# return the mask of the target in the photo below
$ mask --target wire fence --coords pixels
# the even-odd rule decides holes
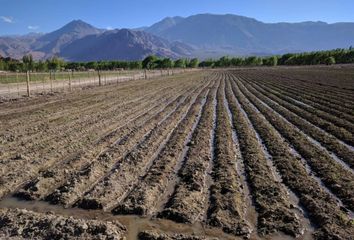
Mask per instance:
[[[140,79],[148,79],[160,76],[167,76],[189,71],[193,71],[193,69],[165,69],[161,70],[154,70],[104,71],[69,72],[56,72],[34,73],[30,72],[24,73],[0,73],[0,98],[15,98],[48,93],[72,91],[92,86],[102,86],[110,84],[118,84],[121,82]]]

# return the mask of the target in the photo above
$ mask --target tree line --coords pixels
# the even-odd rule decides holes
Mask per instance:
[[[324,51],[319,51],[300,53],[289,53],[282,55],[277,55],[266,57],[261,57],[253,56],[241,58],[239,57],[235,57],[231,58],[226,56],[220,58],[216,60],[210,59],[203,61],[199,64],[199,67],[226,67],[249,66],[269,66],[286,65],[290,66],[309,65],[317,65],[324,64],[328,65],[337,64],[343,64],[354,63],[354,50],[351,46],[349,49],[339,49]]]
[[[141,61],[102,61],[80,62],[67,62],[55,56],[44,61],[34,61],[32,55],[27,55],[23,56],[22,60],[17,60],[10,58],[2,58],[0,55],[0,71],[16,71],[20,72],[29,71],[34,71],[39,72],[65,70],[84,71],[93,69],[96,70],[139,69],[157,69],[180,68],[186,68],[207,67],[211,68],[224,67],[251,66],[304,65],[313,65],[326,64],[328,65],[354,63],[354,50],[351,46],[349,49],[338,49],[326,51],[319,51],[300,53],[290,53],[282,55],[278,55],[263,57],[254,56],[244,57],[233,57],[225,56],[218,59],[207,59],[200,62],[198,58],[188,59],[179,59],[175,60],[168,58],[160,58],[156,56],[149,56]]]

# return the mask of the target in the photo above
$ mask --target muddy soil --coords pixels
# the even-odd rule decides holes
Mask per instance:
[[[343,81],[339,79],[336,88],[324,75],[328,68],[305,68],[309,75],[287,68],[216,70],[207,70],[153,79],[126,82],[115,85],[89,88],[78,92],[38,96],[0,104],[0,239],[196,239],[250,239],[261,240],[354,239],[353,210],[354,182],[352,163],[353,147],[346,133],[351,132],[351,110],[348,106],[353,100],[349,90],[342,88]],[[330,110],[338,104],[339,96],[343,97],[343,106]],[[347,78],[348,69],[335,76]],[[322,77],[314,82],[310,79],[315,73]]]

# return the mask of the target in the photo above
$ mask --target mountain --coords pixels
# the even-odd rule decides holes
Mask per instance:
[[[176,58],[190,55],[192,50],[190,47],[184,44],[176,42],[171,43],[168,41],[148,33],[141,31],[135,31],[127,29],[122,29],[120,30],[115,30],[107,31],[101,34],[91,35],[82,38],[63,48],[60,55],[66,59],[73,61],[91,61],[99,59],[100,60],[113,60],[117,59],[122,60],[135,60],[142,59],[149,55],[156,55],[162,57]]]
[[[38,57],[42,57],[43,55],[31,50],[31,44],[33,44],[40,35],[26,35],[22,36],[12,36],[0,37],[0,55],[17,59],[22,58],[23,55],[31,52],[32,54],[33,52],[35,56],[41,55]]]
[[[167,30],[172,28],[185,19],[181,17],[176,16],[178,17],[167,17],[162,20],[159,22],[149,27],[144,29],[146,31],[155,34],[159,35],[161,33]]]
[[[80,20],[75,20],[55,31],[45,34],[29,34],[22,36],[6,36],[0,37],[0,55],[17,59],[26,54],[32,54],[35,59],[45,59],[57,55],[67,60],[76,61],[111,60],[136,60],[141,59],[148,55],[153,54],[163,57],[179,58],[184,57],[196,57],[203,58],[227,55],[260,55],[281,54],[289,52],[298,52],[344,48],[354,45],[354,23],[340,23],[328,24],[324,22],[278,23],[264,23],[255,19],[236,15],[199,14],[188,17],[167,17],[151,26],[134,29],[107,30],[99,29]]]
[[[74,20],[63,27],[53,32],[44,35],[38,38],[36,42],[32,46],[33,49],[37,51],[44,52],[48,55],[59,54],[62,48],[79,39],[89,35],[98,34],[104,32],[104,30],[98,29],[89,24],[84,22],[80,20]]]
[[[146,32],[142,31],[135,31],[126,29],[118,30],[104,30],[96,28],[91,25],[80,20],[74,20],[63,27],[57,30],[47,34],[30,34],[22,36],[14,36],[0,37],[0,55],[6,56],[19,59],[26,54],[32,54],[35,59],[45,59],[57,55],[69,61],[85,61],[108,60],[139,60],[149,55],[153,54],[162,57],[178,58],[191,56],[191,54],[194,49],[186,44],[175,41],[171,42]]]
[[[0,55],[6,56],[18,59],[27,54],[32,54],[35,59],[41,59],[48,58],[56,54],[60,53],[61,49],[65,46],[85,36],[92,34],[97,34],[103,32],[103,30],[98,29],[80,20],[76,20],[69,23],[63,27],[53,32],[46,34],[39,34],[31,33],[26,35],[20,36],[16,36],[0,37]]]
[[[166,18],[159,22],[143,30],[145,31],[167,39],[171,41],[180,41],[191,45],[198,49],[195,54],[199,55],[236,54],[276,54],[288,52],[296,52],[331,49],[338,48],[346,48],[354,44],[354,23],[341,23],[329,24],[322,22],[280,23],[264,23],[251,18],[229,14],[225,15],[203,14],[199,14],[184,18],[180,17]]]

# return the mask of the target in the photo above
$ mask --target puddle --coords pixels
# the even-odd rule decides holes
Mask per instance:
[[[5,208],[16,209],[14,208],[25,209],[40,213],[52,212],[65,217],[72,217],[80,219],[90,220],[113,221],[118,221],[127,227],[126,240],[136,240],[139,232],[146,230],[155,230],[170,233],[193,234],[211,237],[219,237],[222,239],[236,239],[234,237],[224,233],[219,229],[211,228],[205,226],[199,223],[197,224],[179,224],[169,220],[161,219],[155,219],[132,215],[113,215],[109,213],[98,210],[86,210],[75,208],[66,209],[58,205],[51,205],[45,202],[39,201],[21,201],[13,197],[9,197],[0,202],[0,208]]]

